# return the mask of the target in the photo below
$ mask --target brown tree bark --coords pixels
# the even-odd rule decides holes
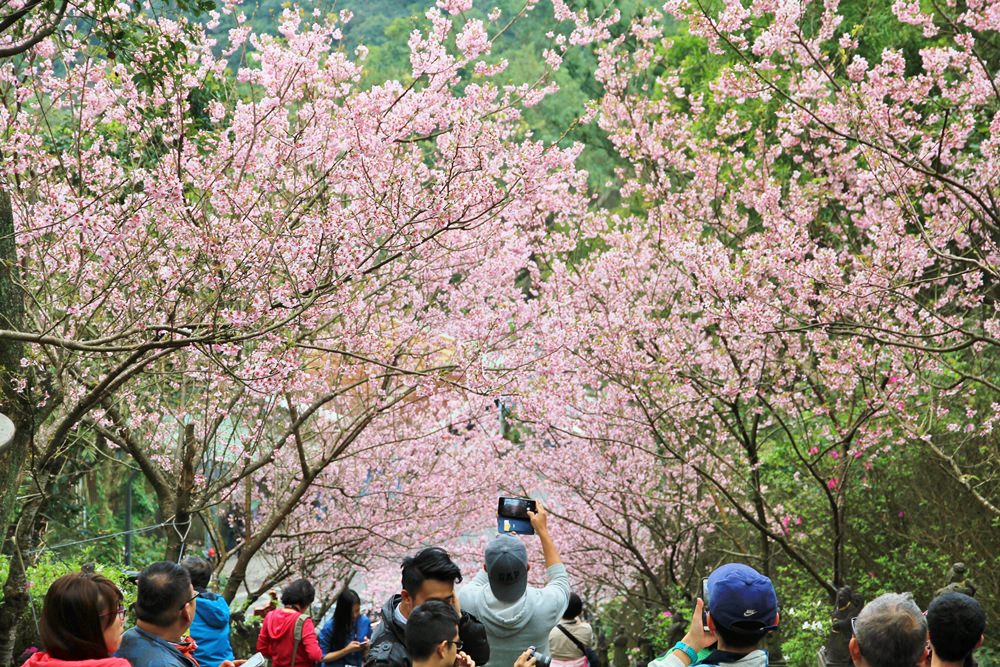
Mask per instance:
[[[184,426],[180,450],[179,471],[176,491],[173,495],[173,526],[167,528],[168,541],[165,556],[165,560],[178,561],[183,554],[186,541],[191,530],[194,518],[190,511],[193,492],[197,451],[195,432],[193,423]],[[161,502],[170,500],[161,498]],[[160,505],[166,507],[170,505]]]
[[[16,390],[16,382],[21,371],[20,363],[24,350],[24,344],[18,341],[2,341],[0,345],[0,412],[5,414],[13,421],[16,431],[13,440],[0,451],[0,535],[7,536],[23,464],[26,459],[31,436],[33,430],[31,405],[25,396]],[[19,275],[11,200],[6,190],[0,188],[0,329],[22,330],[24,316],[24,294]]]

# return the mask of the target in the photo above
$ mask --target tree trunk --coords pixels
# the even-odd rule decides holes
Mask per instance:
[[[750,467],[753,490],[753,499],[754,511],[759,526],[766,527],[768,523],[764,495],[762,489],[763,485],[760,472],[760,461],[757,437],[760,419],[759,415],[754,417],[750,430],[747,434],[743,444],[748,457],[748,463]],[[766,530],[758,530],[758,536],[760,543],[761,573],[768,577],[772,577],[771,566],[772,552],[770,536]]]
[[[173,525],[167,529],[168,541],[164,559],[176,562],[180,560],[184,553],[185,546],[190,535],[193,522],[193,518],[190,512],[192,495],[194,486],[195,466],[195,459],[197,455],[195,432],[193,424],[186,424],[183,431],[179,464],[178,486],[173,498]]]
[[[227,579],[225,588],[222,594],[223,598],[230,604],[245,581],[249,562],[259,549],[255,541],[247,540],[240,550],[235,564]]]
[[[31,501],[24,507],[14,535],[15,546],[9,562],[7,577],[3,589],[3,601],[0,605],[0,665],[11,665],[14,658],[13,651],[17,640],[16,631],[20,620],[30,605],[30,595],[27,583],[26,568],[31,565],[29,553],[35,544],[37,535],[36,518],[43,501],[40,497]]]
[[[16,383],[23,371],[20,364],[24,351],[23,342],[0,340],[0,411],[12,420],[16,429],[14,437],[0,452],[0,537],[8,534],[23,464],[27,456],[33,430],[33,415],[31,403],[24,394],[18,392]],[[24,295],[18,268],[13,217],[10,198],[6,190],[0,188],[0,329],[21,330],[24,318]]]

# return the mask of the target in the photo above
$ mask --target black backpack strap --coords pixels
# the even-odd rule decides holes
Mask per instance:
[[[561,624],[557,624],[557,628],[580,650],[583,655],[587,655],[586,654],[587,647],[567,629],[563,626]]]

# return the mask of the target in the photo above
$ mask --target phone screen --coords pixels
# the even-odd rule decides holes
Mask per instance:
[[[709,605],[709,593],[708,578],[702,578],[702,588],[701,595],[703,602],[702,620],[704,629],[708,630],[707,616]]]
[[[536,502],[532,499],[509,497],[500,497],[498,503],[498,516],[506,518],[519,519],[529,519],[528,511],[536,512]]]

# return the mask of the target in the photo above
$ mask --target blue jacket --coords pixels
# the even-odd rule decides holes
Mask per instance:
[[[128,660],[133,667],[198,667],[195,663],[182,653],[169,642],[146,632],[138,627],[132,627],[123,634],[121,644],[115,656]]]
[[[218,667],[223,660],[234,660],[234,655],[230,642],[230,608],[225,599],[214,593],[201,590],[198,596],[196,606],[196,614],[188,633],[198,646],[194,654],[201,667]]]
[[[318,639],[320,647],[324,654],[343,648],[343,646],[336,647],[332,646],[334,625],[332,616],[321,628]],[[363,642],[366,638],[370,638],[372,633],[370,619],[362,613],[355,624],[354,633],[348,637],[348,642],[353,641]],[[349,654],[340,660],[326,663],[325,667],[361,667],[364,657],[364,652],[360,651]]]

